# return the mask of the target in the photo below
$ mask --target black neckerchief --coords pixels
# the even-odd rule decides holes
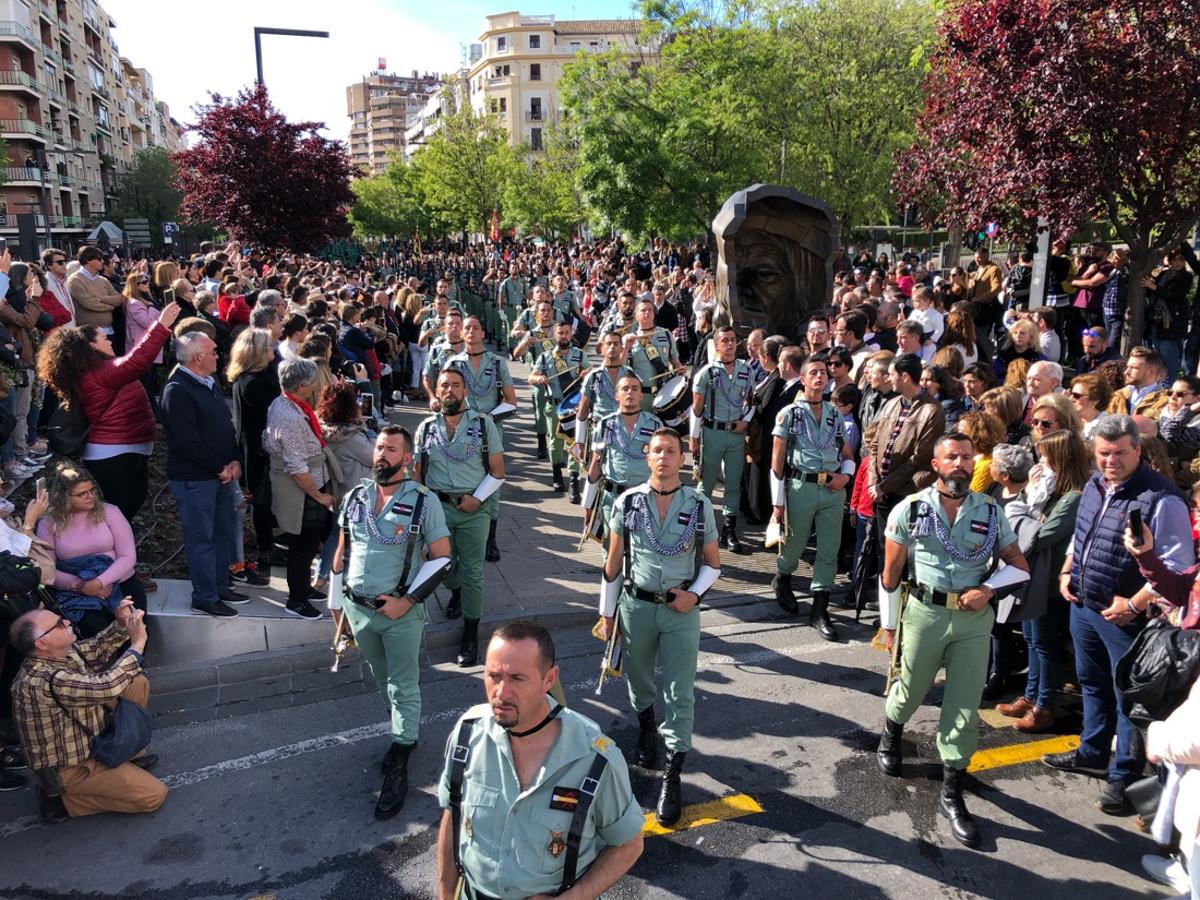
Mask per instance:
[[[660,491],[647,482],[647,485],[653,493],[659,496],[670,496],[679,491],[682,486],[682,482],[673,489],[666,491]]]
[[[508,730],[509,737],[524,738],[530,736],[541,730],[557,717],[562,708],[561,706],[556,706],[548,712],[545,718],[532,728],[522,732]]]

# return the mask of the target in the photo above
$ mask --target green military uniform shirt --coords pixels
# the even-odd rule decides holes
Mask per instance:
[[[431,343],[424,366],[423,375],[436,385],[437,379],[449,359],[465,351],[465,341],[460,340],[456,345],[451,345],[445,337],[441,336],[437,338]]]
[[[423,474],[424,484],[432,490],[453,495],[472,494],[487,473],[484,463],[485,450],[482,442],[486,433],[487,438],[486,455],[503,451],[501,434],[490,416],[468,409],[463,413],[452,440],[448,439],[444,415],[440,413],[430,416],[421,422],[414,437],[414,464]]]
[[[656,430],[664,427],[660,419],[649,412],[640,411],[631,430],[626,430],[624,415],[618,411],[600,419],[593,428],[592,448],[603,453],[601,468],[603,477],[620,485],[632,486],[644,483],[650,474],[647,456],[650,440]]]
[[[497,354],[486,350],[473,360],[466,351],[450,357],[443,363],[443,368],[454,368],[462,372],[466,381],[467,392],[466,397],[468,407],[476,412],[489,413],[502,401],[501,391],[514,385],[506,360]],[[478,370],[473,366],[472,362],[478,362]]]
[[[693,392],[704,397],[703,416],[706,427],[713,421],[724,423],[736,422],[743,417],[753,383],[750,367],[746,360],[734,359],[732,377],[721,362],[716,362],[704,367],[697,372],[693,380]]]
[[[935,484],[901,501],[889,515],[886,531],[887,538],[907,547],[914,564],[915,580],[917,584],[943,592],[960,592],[980,585],[991,568],[994,556],[1017,540],[1003,510],[995,501],[983,494],[971,492],[966,495],[952,524],[947,521]],[[910,506],[920,503],[914,527],[910,530]],[[991,539],[991,552],[975,561],[966,557],[979,554]]]
[[[565,856],[565,841],[571,826],[575,800],[597,752],[608,759],[583,829],[576,876],[580,878],[605,846],[619,846],[633,840],[643,829],[644,814],[631,789],[626,763],[614,741],[604,736],[595,722],[570,709],[560,710],[561,733],[545,757],[535,782],[521,790],[507,732],[496,723],[488,703],[471,708],[461,719],[478,718],[469,737],[469,752],[462,785],[462,826],[457,838],[461,862],[473,889],[504,900],[516,900],[538,894],[555,895],[561,886]],[[443,810],[450,807],[451,751],[460,728],[456,723],[448,742],[446,761],[437,791]]]
[[[616,332],[623,335],[632,331],[636,332],[637,328],[636,319],[632,318],[626,320],[617,313],[607,318],[600,331],[601,335],[611,332]]]
[[[535,310],[531,307],[522,309],[513,326],[514,330],[521,328],[528,332],[536,331],[539,327],[536,320]]]
[[[408,577],[410,584],[432,542],[449,535],[441,504],[433,494],[414,480],[404,480],[378,515],[373,514],[379,489],[371,479],[364,479],[346,494],[339,516],[339,526],[349,526],[350,550],[345,585],[356,593],[372,599],[382,594],[403,594],[409,585],[400,583],[409,549],[408,544],[415,541]],[[425,494],[419,521],[414,521],[418,496]]]
[[[581,389],[581,398],[588,398],[590,405],[589,414],[594,422],[603,417],[617,411],[616,385],[623,376],[636,374],[628,366],[619,366],[615,379],[611,378],[605,365],[587,371],[584,377]]]
[[[552,350],[539,356],[533,367],[534,372],[546,376],[549,380],[548,387],[551,397],[556,401],[561,401],[564,396],[564,390],[577,380],[582,372],[589,367],[589,358],[587,352],[572,345],[564,351],[556,347]]]
[[[629,351],[628,364],[636,372],[644,387],[660,387],[664,379],[655,380],[656,376],[671,369],[671,360],[677,358],[678,354],[674,338],[665,329],[656,327],[650,333],[637,336],[637,340]]]
[[[445,320],[432,313],[422,321],[419,335],[423,337],[432,332],[440,331],[444,324]]]
[[[819,420],[814,420],[809,403],[801,398],[781,411],[777,416],[771,435],[787,440],[786,467],[808,473],[833,472],[839,468],[841,460],[841,451],[845,441],[843,416],[830,402],[822,401]]]
[[[568,290],[552,298],[551,302],[554,310],[555,322],[571,324],[573,319],[581,317],[581,313],[578,300],[573,291]]]
[[[524,301],[526,290],[526,284],[524,278],[511,276],[506,278],[500,284],[499,293],[502,305],[508,309],[521,309],[524,305]]]
[[[693,580],[697,571],[696,542],[715,543],[718,538],[711,501],[692,487],[683,485],[673,495],[665,517],[660,523],[653,493],[648,484],[642,484],[619,495],[613,505],[608,525],[611,531],[621,533],[631,546],[632,579],[635,587],[648,591],[661,592],[680,586],[686,588]],[[624,519],[626,498],[632,498],[631,514],[632,528]]]

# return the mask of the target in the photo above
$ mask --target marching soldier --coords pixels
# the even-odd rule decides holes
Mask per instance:
[[[991,603],[1009,595],[1028,579],[1028,567],[1003,510],[990,496],[969,491],[975,451],[968,437],[953,431],[936,441],[932,467],[938,478],[934,485],[904,499],[892,511],[887,522],[884,565],[881,577],[880,610],[886,645],[891,650],[899,640],[900,670],[886,701],[886,722],[877,753],[880,769],[888,776],[900,776],[902,728],[922,703],[939,669],[945,666],[946,678],[936,741],[943,764],[943,783],[939,800],[939,812],[948,818],[955,838],[971,849],[980,846],[980,834],[962,799],[966,769],[979,741],[978,709],[986,680],[992,627],[998,617]],[[1007,564],[989,576],[995,557]]]
[[[564,490],[562,465],[567,464],[570,472],[570,502],[576,504],[581,500],[579,481],[580,462],[576,453],[567,454],[563,435],[559,425],[557,406],[580,379],[589,364],[587,352],[573,345],[571,339],[571,326],[569,322],[558,322],[553,327],[555,349],[540,356],[529,377],[530,384],[544,389],[544,416],[551,434],[550,457],[553,473],[553,486],[556,493]]]
[[[720,326],[715,333],[717,361],[701,369],[694,375],[690,427],[690,448],[692,455],[700,461],[701,491],[711,498],[718,476],[724,477],[722,543],[723,548],[739,554],[744,552],[736,531],[741,491],[741,480],[745,456],[745,433],[753,413],[748,404],[752,383],[752,374],[747,361],[736,359],[737,335],[730,326]]]
[[[494,331],[502,349],[507,348],[507,336],[509,332],[509,316],[523,311],[527,289],[527,283],[520,273],[519,263],[514,262],[509,265],[509,275],[498,286],[496,320]]]
[[[610,331],[598,339],[598,349],[602,356],[602,364],[587,371],[584,376],[581,387],[581,396],[576,419],[576,442],[582,443],[587,429],[591,423],[615,412],[618,407],[616,389],[619,379],[626,374],[636,374],[623,363],[625,352],[620,335]]]
[[[617,302],[610,308],[600,329],[601,334],[616,332],[624,338],[625,335],[637,329],[637,321],[635,316],[636,296],[632,291],[624,290],[619,293]]]
[[[538,310],[541,303],[550,303],[550,298],[547,290],[540,286],[533,286],[530,291],[530,301],[529,306],[521,311],[518,315],[510,336],[510,345],[517,344],[530,333],[539,329],[549,331],[548,326],[554,325],[553,308],[552,304],[550,320],[547,326],[543,326],[542,318]],[[526,356],[525,360],[527,364],[532,365],[535,360],[534,356]],[[513,350],[514,359],[519,359],[524,355]]]
[[[551,300],[554,311],[556,323],[564,323],[572,325],[577,321],[582,320],[582,313],[576,293],[568,289],[567,278],[563,275],[556,275],[552,280],[553,294]]]
[[[665,427],[658,417],[641,409],[642,391],[640,381],[634,373],[629,372],[618,379],[617,391],[620,406],[618,411],[600,418],[594,427],[591,441],[592,453],[583,494],[585,519],[600,491],[598,515],[603,524],[609,520],[615,499],[629,488],[646,483],[650,474],[647,456],[650,440],[655,432]]]
[[[464,627],[457,659],[458,666],[466,668],[478,664],[478,628],[483,606],[483,563],[490,520],[490,506],[496,503],[495,495],[505,479],[502,439],[491,417],[466,408],[466,379],[461,370],[447,368],[439,374],[436,390],[440,411],[424,419],[417,430],[414,443],[416,473],[420,481],[434,493],[440,501],[450,535],[453,565],[445,580],[452,593],[446,612],[447,619],[463,618]]]
[[[654,326],[655,308],[652,299],[637,301],[635,308],[637,327],[636,333],[627,333],[624,339],[628,354],[628,365],[638,374],[643,386],[643,408],[649,408],[652,397],[670,372],[683,372],[684,368],[679,359],[677,348],[673,337],[666,329]]]
[[[437,798],[444,811],[438,839],[439,900],[510,897],[541,898],[556,895],[591,898],[600,896],[632,866],[642,852],[643,813],[631,789],[626,763],[613,741],[603,735],[592,719],[548,701],[547,694],[558,673],[549,632],[535,621],[514,621],[499,626],[488,645],[484,680],[488,703],[472,707],[456,723],[449,741]]]
[[[553,337],[553,311],[548,301],[543,300],[538,302],[533,311],[535,319],[531,328],[523,331],[520,320],[514,330],[514,340],[520,337],[513,350],[513,358],[524,359],[532,369],[540,357],[551,352],[555,345]],[[531,394],[537,441],[537,459],[544,460],[548,458],[547,437],[550,425],[546,415],[546,389],[530,380],[533,387]]]
[[[346,601],[342,609],[358,647],[369,666],[390,711],[392,743],[383,762],[384,783],[374,812],[377,819],[390,819],[403,808],[407,791],[407,764],[418,738],[421,707],[419,680],[419,649],[426,616],[424,603],[441,582],[450,563],[450,540],[441,506],[426,488],[411,479],[413,440],[407,431],[396,425],[386,425],[377,437],[373,457],[373,479],[365,479],[347,493],[339,517],[341,535],[333,562],[333,571],[344,572]]]
[[[434,396],[438,375],[449,359],[463,352],[466,345],[462,335],[463,323],[462,313],[455,309],[449,309],[444,319],[445,332],[432,340],[427,356],[422,379],[424,388],[431,399],[430,408],[436,410]]]
[[[446,360],[444,367],[455,367],[463,372],[466,383],[466,402],[469,409],[489,415],[502,402],[516,406],[516,392],[506,359],[499,354],[486,350],[484,346],[484,328],[477,317],[469,317],[463,325],[465,347],[463,352]],[[497,501],[493,504],[485,557],[489,561],[499,561],[500,555],[496,535],[499,507],[499,499],[497,494]],[[502,426],[496,422],[497,427],[503,436]]]
[[[773,431],[773,448],[770,480],[775,520],[786,528],[786,539],[776,560],[777,572],[772,584],[778,604],[793,616],[800,610],[792,588],[792,576],[815,528],[817,546],[810,589],[812,597],[809,621],[826,640],[837,641],[839,636],[828,615],[829,593],[834,584],[845,502],[845,490],[855,471],[855,464],[845,438],[842,414],[830,403],[821,399],[829,377],[824,357],[809,357],[801,366],[802,395],[777,415]]]
[[[673,429],[661,429],[652,436],[648,455],[651,474],[647,482],[616,497],[609,522],[609,541],[601,594],[602,635],[607,641],[619,612],[619,625],[625,640],[624,671],[628,679],[630,700],[639,720],[636,762],[642,768],[653,768],[657,760],[654,675],[656,658],[661,650],[665,716],[660,730],[669,754],[656,807],[656,820],[665,827],[677,822],[681,814],[680,772],[691,743],[694,718],[694,687],[700,632],[698,603],[721,575],[711,500],[678,479],[683,460],[683,441]]]
[[[431,312],[422,320],[418,340],[419,345],[427,347],[438,337],[443,333],[446,315],[451,308],[449,298],[439,293],[434,299],[431,305]]]

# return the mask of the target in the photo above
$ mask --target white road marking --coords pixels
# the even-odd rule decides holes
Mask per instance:
[[[388,734],[391,723],[379,722],[316,737],[220,762],[190,771],[165,776],[162,780],[170,790],[197,784],[215,777],[243,771],[313,753],[351,745]],[[702,653],[698,665],[698,671],[731,665],[754,666],[779,657],[812,656],[861,646],[855,643],[821,643],[790,646],[776,650],[762,649],[736,656]],[[0,826],[0,839],[40,826],[40,817],[28,815]],[[457,719],[468,707],[438,711],[422,717],[422,726],[442,721]],[[564,687],[568,693],[585,692],[592,697],[597,679],[593,677]]]

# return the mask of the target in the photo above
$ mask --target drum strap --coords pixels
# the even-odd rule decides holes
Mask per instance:
[[[460,842],[462,819],[462,788],[470,751],[469,741],[472,730],[479,718],[469,718],[462,721],[455,738],[455,743],[451,751],[451,767],[449,783],[449,797],[452,820],[453,840],[453,857],[456,870],[460,876],[465,875],[461,860]]]

